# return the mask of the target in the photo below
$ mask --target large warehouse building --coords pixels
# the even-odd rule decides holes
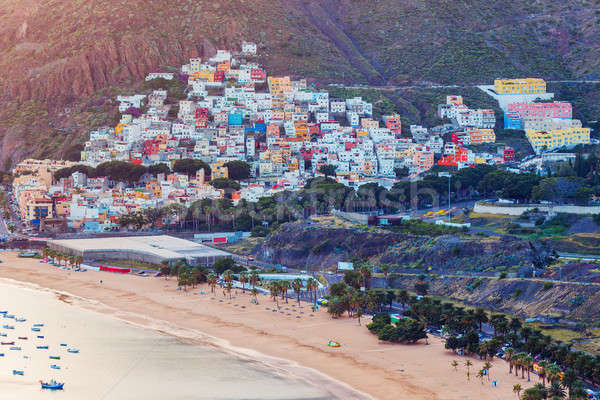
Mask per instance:
[[[82,239],[60,240],[53,240],[48,243],[49,247],[55,250],[78,256],[83,256],[86,262],[101,260],[133,260],[158,264],[166,260],[170,262],[184,259],[191,265],[211,265],[219,258],[232,256],[229,253],[187,240],[165,235],[158,236],[140,236]]]

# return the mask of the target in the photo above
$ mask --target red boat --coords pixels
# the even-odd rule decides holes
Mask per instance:
[[[18,337],[19,340],[26,340],[29,338],[25,337]]]
[[[14,340],[13,342],[1,342],[1,345],[13,345],[15,344]]]

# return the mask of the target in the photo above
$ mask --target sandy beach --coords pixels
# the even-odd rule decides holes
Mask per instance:
[[[212,295],[208,287],[198,287],[185,292],[176,290],[176,279],[132,276],[90,271],[75,272],[59,269],[32,259],[19,259],[15,253],[0,253],[0,277],[33,283],[62,293],[55,294],[61,301],[71,307],[92,310],[137,325],[193,342],[214,346],[250,360],[258,361],[269,370],[290,372],[295,379],[305,380],[326,393],[325,398],[362,399],[514,399],[513,384],[520,383],[524,388],[537,382],[535,376],[530,383],[508,373],[508,364],[499,358],[494,360],[490,375],[499,384],[495,388],[485,377],[482,381],[474,376],[484,363],[471,357],[471,380],[467,380],[464,363],[467,359],[446,351],[441,340],[431,337],[428,346],[423,343],[412,345],[382,343],[363,326],[368,322],[364,318],[360,328],[357,321],[345,318],[333,319],[323,310],[313,313],[307,303],[300,304],[290,299],[288,305],[280,301],[281,311],[272,312],[275,304],[268,296],[259,296],[259,305],[251,304],[251,296],[242,293],[234,294],[231,300],[219,290]],[[326,344],[331,338],[342,343],[342,348],[330,348]],[[456,372],[450,364],[455,358],[460,364]]]

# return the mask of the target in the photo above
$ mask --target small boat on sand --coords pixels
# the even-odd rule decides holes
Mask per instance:
[[[46,346],[38,346],[35,348],[40,349],[47,349],[50,347]]]
[[[37,338],[40,339],[44,339],[44,336],[38,335]]]
[[[55,364],[53,364],[49,366],[53,369],[57,369],[57,370],[61,368],[61,367]]]
[[[12,350],[19,351],[21,350],[21,347],[17,346],[13,346],[8,349]]]
[[[8,325],[3,325],[3,328],[6,329],[14,329],[14,326]]]
[[[34,326],[32,327],[43,327],[44,325],[45,324],[37,323],[32,325]]]
[[[4,314],[4,318],[13,319],[15,318],[15,316],[11,314]]]
[[[24,375],[24,371],[20,370],[13,370],[13,375],[18,375],[22,376]]]
[[[18,337],[19,340],[28,340],[28,338],[26,337]]]
[[[67,351],[70,353],[76,354],[79,353],[79,350],[75,348],[69,348]]]
[[[5,337],[8,335],[5,333],[0,333],[0,337]]]
[[[32,329],[31,327],[31,331],[36,332],[40,332],[40,328],[33,327]]]
[[[4,353],[0,353],[0,357],[4,357]]]
[[[13,345],[16,343],[13,341],[9,342],[0,342],[1,345]]]
[[[18,318],[17,317],[16,322],[26,322],[26,319],[24,318]]]
[[[67,345],[68,344],[61,343],[60,346],[62,347],[66,347]]]
[[[60,360],[60,356],[49,356],[50,359]]]
[[[58,390],[63,390],[64,384],[65,383],[59,383],[53,380],[49,381],[51,382],[46,382],[40,381],[42,390],[43,389]]]

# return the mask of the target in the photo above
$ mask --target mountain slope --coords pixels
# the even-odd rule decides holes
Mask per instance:
[[[569,0],[560,4],[549,0],[526,1],[440,0],[287,0],[18,0],[0,0],[0,98],[5,106],[0,112],[0,158],[8,164],[26,156],[61,155],[91,127],[112,121],[114,114],[109,102],[117,93],[135,88],[147,72],[177,67],[191,57],[211,55],[217,47],[236,48],[243,39],[260,42],[262,60],[271,72],[303,75],[316,81],[359,82],[375,84],[414,82],[467,83],[488,81],[498,76],[541,76],[547,78],[574,78],[600,75],[600,0]]]

